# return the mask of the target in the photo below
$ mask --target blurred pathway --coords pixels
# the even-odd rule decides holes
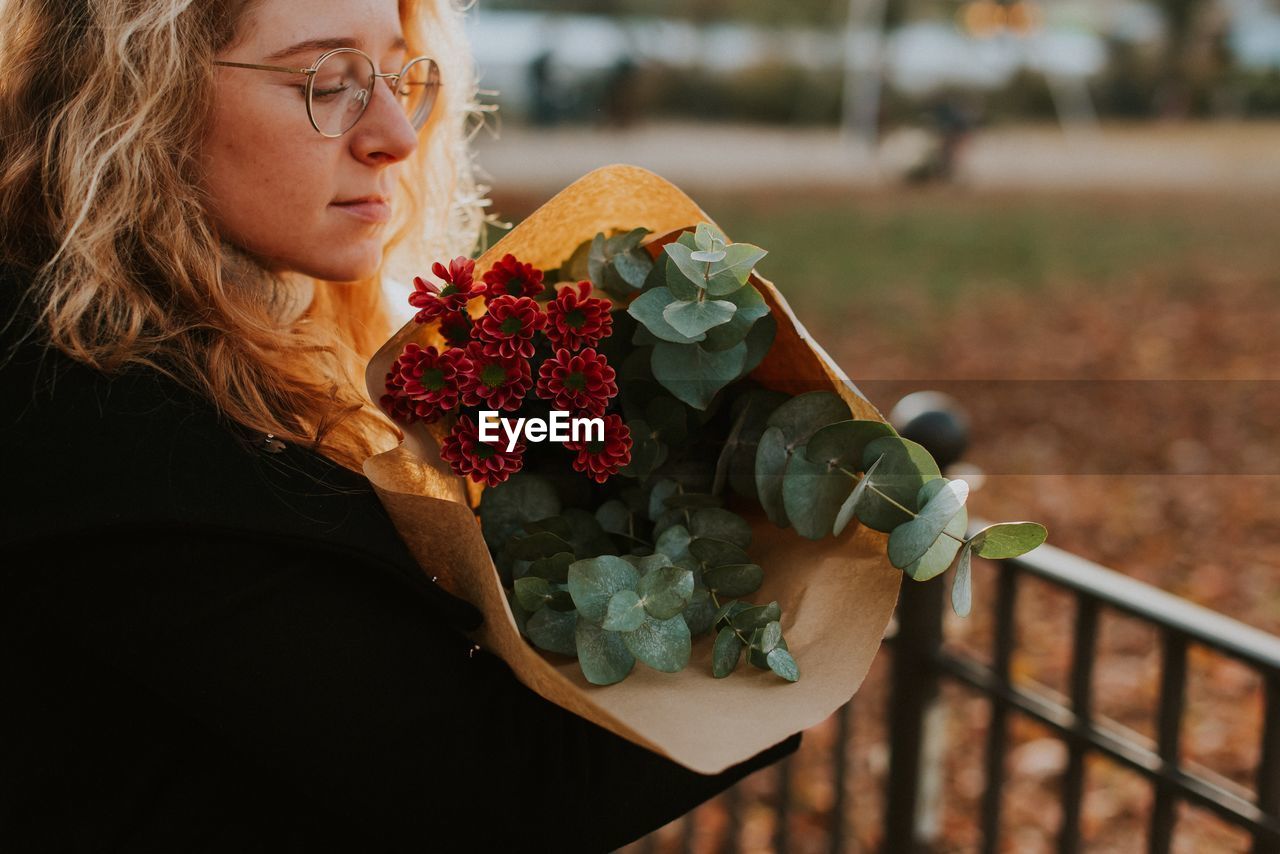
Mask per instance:
[[[836,131],[714,125],[647,125],[621,132],[574,127],[547,130],[507,127],[497,139],[482,131],[478,139],[481,163],[499,192],[551,193],[593,168],[610,163],[631,163],[650,168],[688,190],[775,189],[837,189],[891,185],[919,155],[922,143],[918,132],[889,133],[877,154],[843,142]],[[1099,129],[1064,132],[1056,126],[1027,126],[978,130],[961,156],[958,181],[975,189],[1208,190],[1267,194],[1280,191],[1280,122],[1106,125]]]

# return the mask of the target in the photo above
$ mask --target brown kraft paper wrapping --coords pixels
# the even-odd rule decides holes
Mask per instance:
[[[886,535],[852,523],[839,538],[810,541],[755,514],[750,554],[766,572],[762,588],[744,599],[761,604],[777,599],[782,607],[782,628],[802,674],[796,684],[743,663],[726,679],[711,676],[712,632],[695,638],[688,667],[675,674],[657,672],[638,662],[626,680],[606,687],[588,684],[575,659],[540,651],[521,636],[473,510],[483,488],[457,477],[439,457],[437,438],[428,425],[417,423],[405,428],[405,441],[396,449],[368,458],[363,469],[421,568],[451,592],[477,606],[486,619],[472,639],[507,662],[519,680],[550,701],[705,775],[719,772],[828,717],[854,695],[870,666],[894,607],[902,575],[885,557]],[[618,165],[592,171],[552,198],[477,260],[476,279],[508,252],[542,270],[559,265],[579,244],[597,234],[645,226],[658,236],[711,219],[671,183],[641,168]],[[798,393],[827,385],[842,396],[857,418],[884,420],[805,330],[771,282],[752,276],[779,324],[771,353],[750,377],[780,391]],[[380,349],[368,366],[366,379],[373,401],[382,396],[387,369],[409,341],[430,342],[422,326],[411,321]]]

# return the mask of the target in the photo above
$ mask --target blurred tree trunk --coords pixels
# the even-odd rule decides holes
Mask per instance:
[[[1196,22],[1204,8],[1212,4],[1212,0],[1161,0],[1159,4],[1165,18],[1166,34],[1155,104],[1157,114],[1164,118],[1183,119],[1190,115],[1193,104],[1193,83],[1195,59]]]

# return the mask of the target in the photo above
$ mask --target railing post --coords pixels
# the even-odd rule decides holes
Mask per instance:
[[[929,804],[928,793],[937,791],[930,776],[940,773],[940,769],[932,766],[926,746],[930,712],[937,702],[939,674],[935,661],[942,642],[942,620],[945,588],[940,578],[922,584],[904,576],[897,612],[897,632],[894,644],[890,706],[890,758],[884,851],[905,854],[928,850],[932,841],[922,831],[922,822]]]

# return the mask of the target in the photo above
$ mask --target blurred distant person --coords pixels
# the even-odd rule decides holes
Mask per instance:
[[[629,55],[623,55],[613,64],[607,75],[601,105],[604,122],[608,127],[623,128],[631,126],[635,121],[638,111],[637,81],[639,74],[639,66]]]
[[[552,51],[543,49],[530,63],[527,71],[530,89],[530,121],[534,126],[543,127],[555,124],[559,120],[554,82],[552,76]]]
[[[938,142],[932,165],[932,180],[951,182],[956,174],[956,165],[971,136],[975,124],[972,113],[959,97],[951,93],[938,98],[930,109],[930,119]]]
[[[952,182],[957,179],[961,159],[976,125],[976,113],[957,94],[949,93],[936,97],[923,114],[923,127],[902,129],[886,137],[881,146],[880,157],[882,168],[910,183]]]

